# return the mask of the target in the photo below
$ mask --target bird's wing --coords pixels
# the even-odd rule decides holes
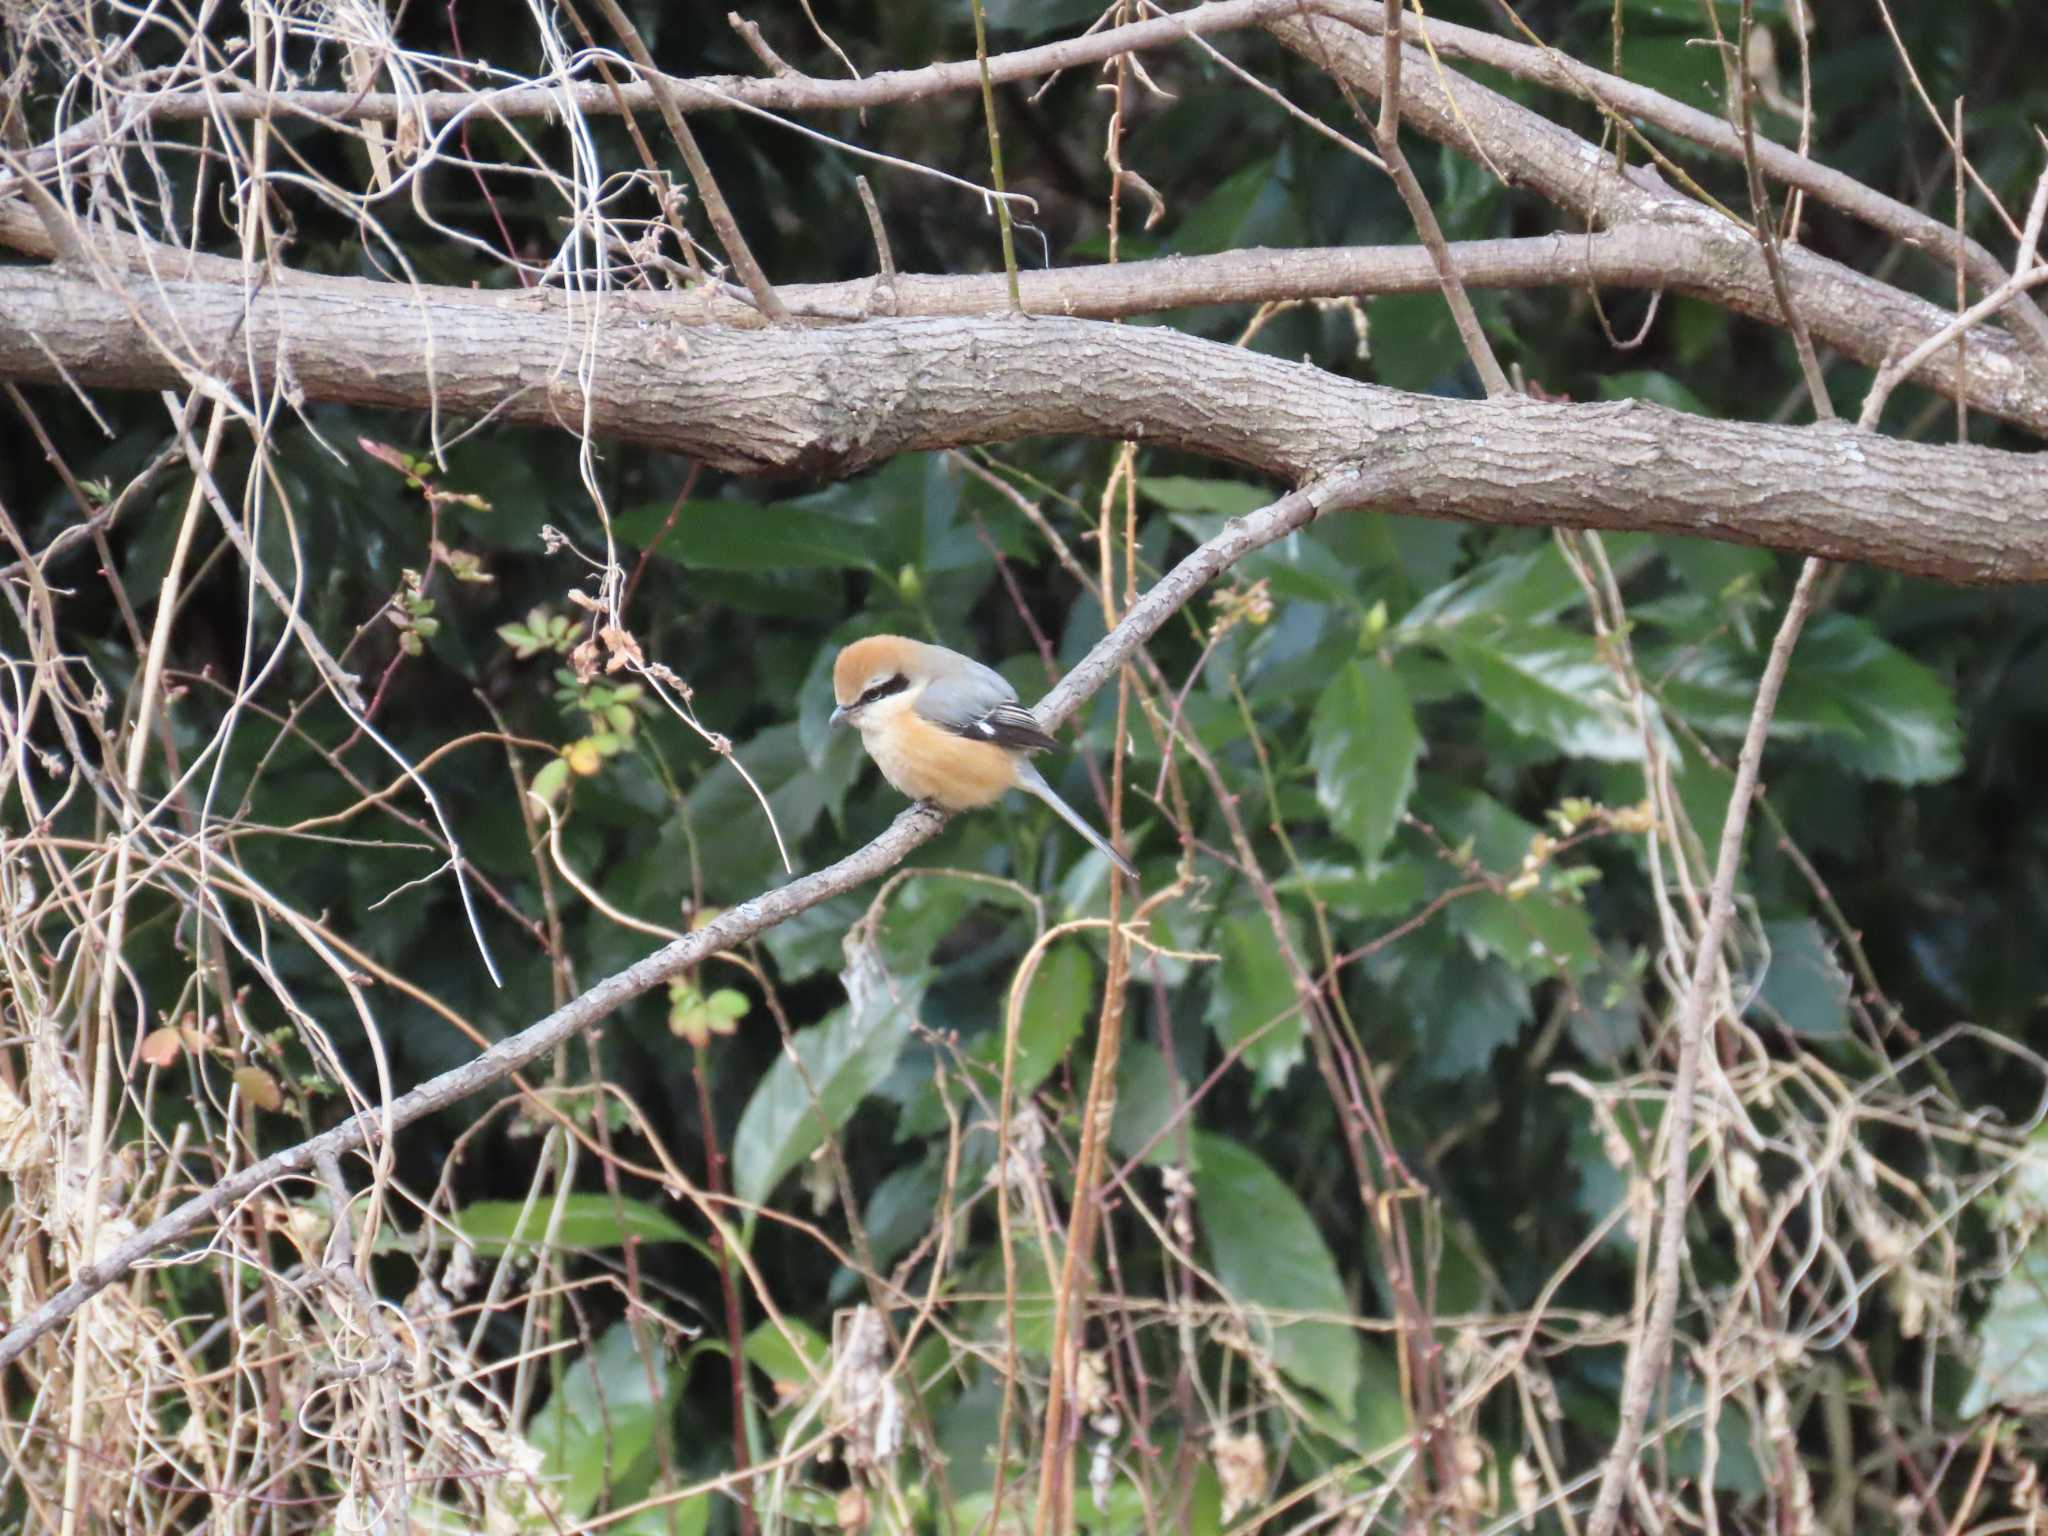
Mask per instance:
[[[917,714],[934,724],[953,733],[1016,751],[1054,750],[1058,744],[1030,711],[1017,702],[1015,691],[998,673],[978,663],[971,663],[956,674],[928,685],[920,693],[914,706]]]

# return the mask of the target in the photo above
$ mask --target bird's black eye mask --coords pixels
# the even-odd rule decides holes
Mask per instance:
[[[854,707],[859,708],[867,706],[906,689],[908,685],[907,677],[899,673],[869,685],[857,699]]]

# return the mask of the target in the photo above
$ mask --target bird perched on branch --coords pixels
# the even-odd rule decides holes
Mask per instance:
[[[986,807],[1014,787],[1039,797],[1132,881],[1139,877],[1134,866],[1053,791],[1025,755],[1059,746],[1003,678],[992,669],[955,651],[897,635],[876,635],[842,648],[834,664],[835,707],[830,723],[857,727],[866,749],[890,784],[906,795],[955,811]]]

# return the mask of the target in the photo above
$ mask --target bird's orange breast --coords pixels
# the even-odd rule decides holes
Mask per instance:
[[[931,800],[951,810],[973,809],[991,804],[1016,784],[1016,761],[1011,753],[992,744],[972,740],[934,726],[908,709],[886,726],[866,736],[866,746],[890,784],[911,798]]]

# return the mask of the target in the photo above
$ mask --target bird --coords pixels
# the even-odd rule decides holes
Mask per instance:
[[[833,682],[836,704],[829,723],[859,729],[866,750],[891,785],[909,797],[955,811],[986,807],[1015,787],[1040,798],[1130,880],[1138,880],[1138,870],[1050,787],[1026,755],[1059,747],[1001,674],[960,652],[899,635],[866,636],[845,646],[834,659]]]

